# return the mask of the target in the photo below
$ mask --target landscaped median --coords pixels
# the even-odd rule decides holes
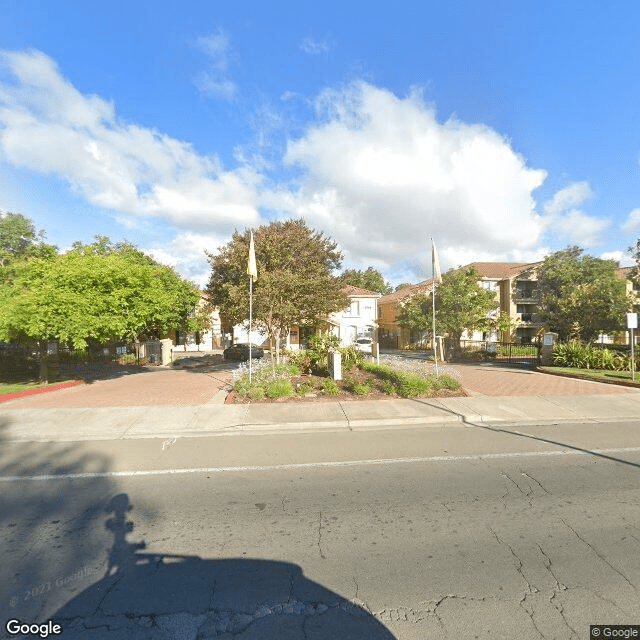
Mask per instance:
[[[640,383],[631,381],[631,360],[630,353],[620,346],[610,345],[606,346],[584,343],[578,340],[573,340],[569,342],[557,344],[552,353],[553,366],[537,367],[542,372],[562,376],[634,387],[640,387]],[[640,367],[640,356],[636,354],[635,361],[636,372]]]
[[[0,402],[3,402],[28,396],[71,387],[85,383],[81,380],[69,380],[67,381],[48,383],[0,383]]]
[[[538,367],[537,370],[544,373],[561,376],[607,383],[640,388],[640,377],[637,373],[635,382],[631,380],[631,375],[630,371],[617,371],[597,369],[549,366],[550,367]]]
[[[303,374],[300,366],[292,360],[278,364],[262,361],[254,364],[250,383],[246,365],[237,372],[233,389],[226,402],[241,403],[264,402],[305,402],[339,400],[465,396],[459,381],[447,375],[434,375],[402,371],[388,364],[377,364],[365,361],[360,356],[343,371],[343,380],[334,380],[324,369],[314,369]]]

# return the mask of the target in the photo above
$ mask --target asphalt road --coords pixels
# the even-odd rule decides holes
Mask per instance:
[[[564,425],[551,431],[531,428],[529,437],[471,427],[377,431],[369,435],[369,446],[337,440],[335,434],[235,437],[233,443],[192,438],[172,443],[146,442],[147,454],[106,447],[99,451],[69,442],[56,445],[5,442],[0,459],[0,550],[3,556],[1,618],[40,623],[52,617],[63,626],[62,638],[368,638],[588,639],[590,623],[640,623],[640,450],[637,446],[638,423],[601,425]],[[221,459],[236,453],[227,469],[217,465],[216,448]]]

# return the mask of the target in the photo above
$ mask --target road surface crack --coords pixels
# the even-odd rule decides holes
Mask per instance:
[[[321,544],[322,530],[322,514],[320,510],[319,514],[318,529],[318,536],[317,545],[319,550],[320,556],[323,560],[327,558],[325,556],[323,553]]]
[[[525,472],[521,472],[521,475],[528,478],[537,484],[543,491],[549,495],[551,495],[549,491],[535,478],[531,476]]]
[[[564,519],[560,518],[560,519],[566,527],[572,531],[575,536],[593,552],[593,553],[616,573],[623,578],[625,582],[637,592],[637,587],[631,582],[627,576],[614,566],[592,545],[581,536],[577,532],[576,530],[567,523]]]

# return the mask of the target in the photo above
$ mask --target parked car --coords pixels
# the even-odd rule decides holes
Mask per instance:
[[[223,358],[226,360],[241,361],[248,361],[249,357],[249,343],[239,343],[229,347],[223,351]],[[259,359],[264,356],[264,352],[262,348],[252,343],[251,348],[251,355],[252,359]]]
[[[355,346],[358,351],[368,354],[372,354],[372,349],[373,339],[366,337],[358,337],[355,342]]]

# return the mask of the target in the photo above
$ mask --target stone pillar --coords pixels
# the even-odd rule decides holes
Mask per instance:
[[[167,365],[171,363],[172,359],[172,353],[173,343],[171,339],[160,339],[161,347],[161,365]]]
[[[372,358],[377,362],[375,363],[379,364],[379,346],[378,342],[372,342]]]
[[[558,334],[553,332],[548,332],[543,335],[543,340],[541,350],[541,364],[544,366],[549,366],[553,364],[552,357],[553,348],[557,342],[558,338]]]
[[[341,363],[341,353],[336,351],[329,354],[329,370],[330,374],[334,380],[342,380]]]

